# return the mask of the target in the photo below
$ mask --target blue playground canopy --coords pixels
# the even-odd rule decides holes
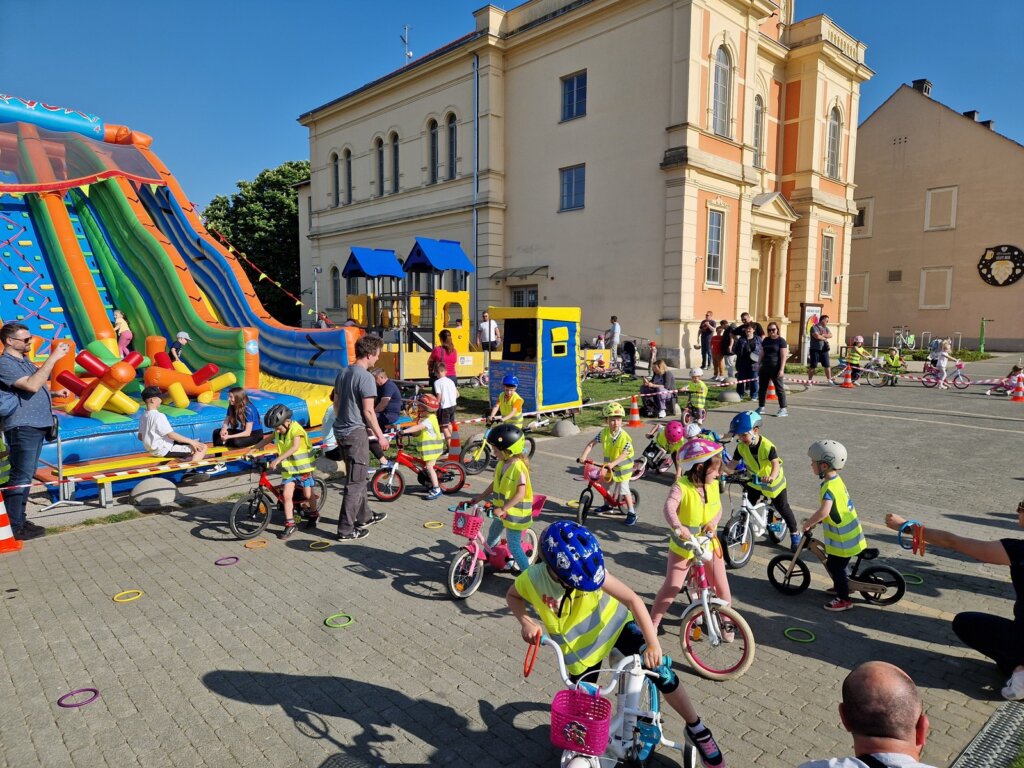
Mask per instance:
[[[414,246],[405,262],[404,267],[405,272],[419,272],[457,270],[467,272],[475,272],[475,268],[458,241],[444,240],[437,240],[421,237],[416,237]]]
[[[344,277],[366,277],[373,278],[381,276],[399,278],[405,277],[402,266],[393,250],[375,249],[360,247],[352,247],[349,257],[342,272]]]

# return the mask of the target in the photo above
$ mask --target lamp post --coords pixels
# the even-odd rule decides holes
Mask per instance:
[[[314,313],[317,318],[319,314],[318,301],[318,275],[322,274],[323,270],[321,266],[313,266],[313,293]]]
[[[982,317],[980,327],[979,350],[980,354],[985,352],[985,338],[986,322],[992,322],[995,320],[991,319]]]

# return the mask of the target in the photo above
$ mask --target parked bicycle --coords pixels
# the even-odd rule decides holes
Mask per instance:
[[[462,449],[460,460],[466,473],[470,475],[478,474],[489,466],[494,466],[497,460],[494,456],[491,448],[487,441],[487,437],[493,427],[503,422],[499,419],[488,423],[484,432],[471,438]],[[528,458],[532,458],[536,449],[536,442],[530,433],[543,428],[550,423],[550,419],[537,419],[525,425],[523,429],[527,446],[522,453]]]
[[[903,349],[914,350],[917,341],[915,335],[911,333],[908,326],[894,327],[893,332],[893,340],[892,345],[902,352]]]
[[[388,439],[398,446],[397,454],[387,467],[380,467],[373,475],[371,481],[371,490],[377,499],[384,502],[390,502],[399,498],[405,490],[405,481],[398,467],[405,467],[415,473],[418,480],[422,486],[428,489],[432,486],[424,461],[404,450],[404,441],[400,433],[389,433]],[[441,491],[446,494],[456,493],[465,485],[466,474],[461,465],[454,461],[438,462],[434,467]]]
[[[230,512],[228,521],[231,532],[239,539],[250,539],[265,531],[272,513],[275,509],[283,515],[283,500],[282,485],[275,485],[267,476],[267,467],[272,458],[268,456],[247,456],[242,459],[250,465],[250,477],[255,470],[259,469],[258,481],[248,494],[234,504]],[[326,493],[326,484],[321,478],[314,478],[311,498],[308,503],[302,498],[295,499],[295,514],[307,514],[311,512],[319,513],[325,503]]]
[[[464,502],[448,510],[454,512],[452,531],[457,535],[464,536],[468,541],[453,558],[448,569],[446,585],[449,595],[456,599],[465,599],[476,592],[482,581],[486,565],[495,571],[517,571],[505,538],[493,547],[488,545],[483,527],[486,518],[493,518],[493,505],[488,501],[475,506]],[[521,531],[522,548],[532,565],[537,560],[539,553],[537,533],[532,527]],[[539,517],[547,497],[535,493],[533,503],[533,518]]]
[[[750,473],[737,473],[722,476],[727,485],[740,485],[740,505],[733,509],[732,515],[722,528],[719,534],[723,555],[728,567],[732,569],[740,569],[748,564],[752,556],[755,544],[758,538],[766,534],[773,544],[779,544],[788,540],[790,533],[786,522],[775,508],[772,499],[762,495],[757,503],[752,504],[745,493],[745,485],[751,481]]]
[[[946,380],[946,384],[952,384],[956,389],[961,390],[968,388],[971,384],[971,380],[964,371],[965,364],[961,361],[956,363],[955,370],[947,375]],[[921,380],[923,385],[927,388],[933,388],[942,383],[942,374],[939,368],[926,361],[924,368],[924,373]]]
[[[613,497],[606,487],[607,478],[602,478],[601,465],[588,459],[584,463],[584,475],[588,483],[587,487],[581,492],[578,502],[576,521],[582,525],[586,525],[595,499],[594,491],[601,495],[606,505],[614,512],[626,513],[627,507],[625,500]],[[634,511],[638,510],[639,498],[638,492],[631,487],[630,491]]]
[[[882,565],[868,566],[860,573],[861,564],[878,558],[879,550],[875,548],[866,548],[854,558],[849,577],[849,588],[851,592],[859,592],[867,602],[886,606],[894,604],[904,596],[906,589],[905,579],[896,569]],[[810,583],[810,574],[808,566],[799,557],[804,550],[809,550],[825,567],[826,559],[824,544],[808,531],[804,535],[795,553],[779,555],[771,560],[768,567],[768,577],[772,585],[783,594],[796,595],[806,590]]]

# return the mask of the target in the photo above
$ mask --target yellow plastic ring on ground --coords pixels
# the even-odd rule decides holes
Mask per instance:
[[[309,550],[323,550],[328,548],[331,546],[331,542],[327,541],[314,541],[309,544]]]
[[[578,508],[579,506],[579,501],[577,500],[568,500],[565,505],[571,508]]]
[[[326,618],[324,621],[325,626],[332,628],[345,628],[351,625],[354,621],[351,615],[344,613],[337,613]],[[338,619],[345,619],[344,623],[334,623]]]
[[[119,603],[127,603],[138,599],[145,593],[141,590],[137,589],[131,589],[120,592],[113,596],[113,601]]]
[[[260,549],[265,547],[268,545],[268,541],[265,539],[258,539],[247,542],[244,546],[248,549]]]
[[[423,527],[429,529],[441,529],[445,527],[443,523],[438,521],[428,521],[423,524]]]
[[[924,583],[924,579],[920,575],[912,573],[901,573],[907,585],[920,585]]]
[[[816,635],[808,629],[800,627],[791,627],[784,630],[784,636],[788,639],[795,642],[805,644],[814,642],[816,639]]]

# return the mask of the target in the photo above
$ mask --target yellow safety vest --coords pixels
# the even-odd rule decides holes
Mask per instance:
[[[765,437],[761,436],[757,448],[756,457],[751,451],[749,445],[741,442],[737,447],[737,451],[744,461],[746,465],[756,477],[766,480],[771,475],[772,462],[768,459],[771,449],[776,446]],[[775,498],[788,486],[781,466],[782,461],[780,456],[780,469],[775,481],[771,486],[748,483],[748,487],[755,488],[768,498]]]
[[[847,355],[847,359],[850,365],[858,365],[863,357],[868,355],[867,350],[862,347],[854,347],[852,346],[848,348]]]
[[[8,450],[2,434],[0,432],[0,485],[6,484],[9,480],[11,468]]]
[[[902,367],[902,359],[898,353],[894,355],[886,354],[884,358],[884,364],[888,369],[897,370]]]
[[[443,453],[444,447],[443,435],[435,414],[429,413],[423,417],[419,423],[427,425],[427,428],[418,432],[413,435],[413,450],[418,457],[424,461],[436,460]]]
[[[689,398],[689,402],[693,407],[701,409],[705,408],[706,400],[708,389],[707,384],[702,381],[695,382],[691,381],[688,385]]]
[[[669,443],[665,431],[661,429],[655,439],[656,444],[670,454],[675,454],[682,446],[685,441],[685,438],[673,443]]]
[[[628,609],[619,601],[600,590],[588,592],[573,589],[565,598],[561,617],[557,614],[565,593],[564,587],[550,576],[546,564],[542,562],[532,566],[515,579],[515,589],[535,610],[548,636],[558,644],[564,656],[569,675],[578,675],[601,662],[610,652],[622,630],[633,617]]]
[[[532,523],[533,494],[530,474],[527,464],[520,457],[516,457],[507,463],[499,461],[495,470],[492,503],[497,507],[503,507],[515,494],[520,484],[520,479],[525,479],[526,491],[524,498],[507,512],[507,517],[503,519],[503,524],[506,529],[517,530],[524,530],[530,527]]]
[[[315,461],[311,443],[305,430],[298,422],[293,420],[287,431],[282,435],[275,431],[275,444],[279,455],[290,449],[296,436],[301,438],[300,448],[292,455],[283,460],[280,465],[282,473],[282,477],[286,480],[294,476],[309,474],[313,472]]]
[[[499,413],[503,417],[504,423],[512,424],[518,427],[522,428],[524,420],[522,413],[524,402],[523,398],[514,391],[508,399],[503,391],[498,399]],[[517,415],[510,417],[509,416],[517,411]]]
[[[601,432],[599,436],[603,451],[605,462],[612,462],[625,454],[629,460],[612,468],[612,482],[622,482],[628,480],[632,474],[634,451],[632,442],[628,433],[621,428],[617,435],[613,437],[610,431],[606,426]]]
[[[684,475],[676,483],[682,491],[677,514],[680,525],[688,530],[694,535],[700,534],[706,527],[721,511],[721,503],[719,487],[717,481],[704,485],[706,499],[702,499],[698,490],[691,480]],[[672,532],[669,544],[669,550],[686,559],[692,559],[693,554],[682,546],[686,540]]]
[[[820,497],[823,501],[828,493],[834,501],[830,513],[823,521],[824,543],[827,554],[843,557],[853,557],[865,549],[867,545],[854,505],[841,478],[837,477],[821,481]]]

